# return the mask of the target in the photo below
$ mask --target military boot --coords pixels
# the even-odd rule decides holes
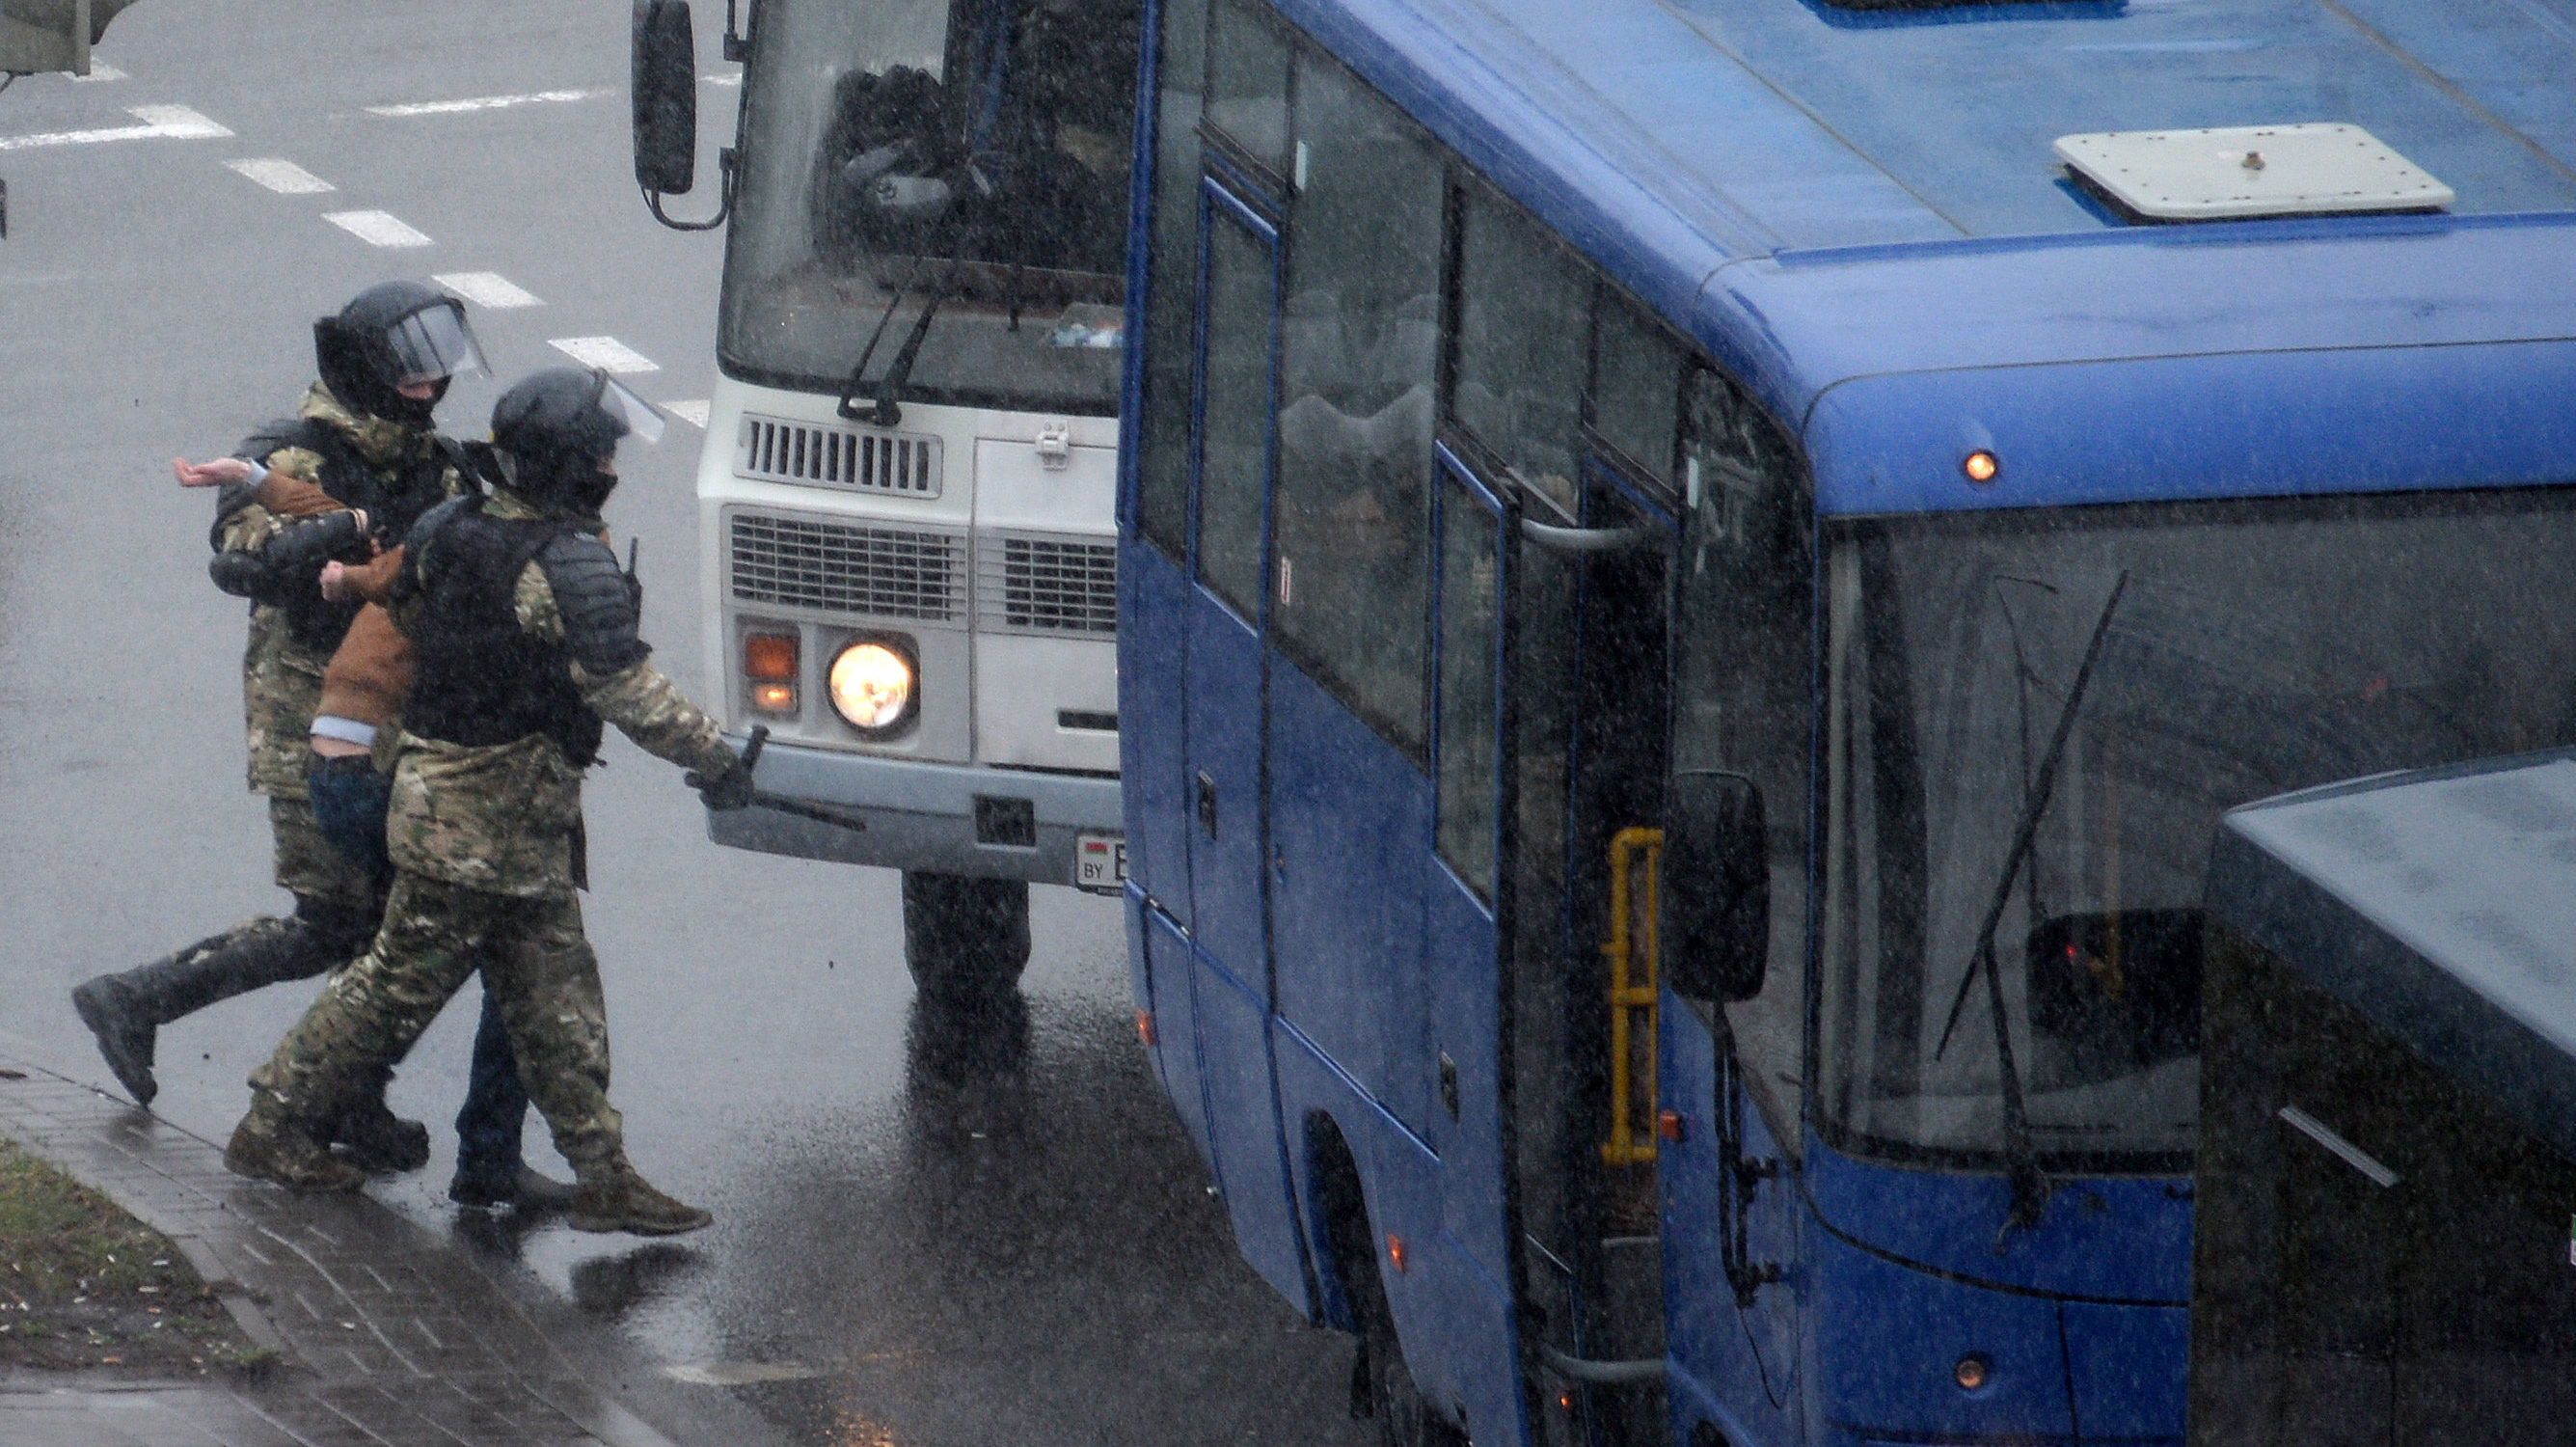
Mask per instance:
[[[82,1021],[93,1031],[105,1062],[138,1104],[148,1106],[158,1091],[153,1072],[157,1028],[215,1002],[274,983],[318,974],[339,962],[340,950],[299,919],[257,918],[150,963],[118,974],[98,976],[73,989],[73,1001]]]
[[[356,1190],[367,1179],[364,1172],[332,1155],[316,1133],[274,1111],[255,1107],[237,1126],[225,1150],[224,1161],[227,1169],[238,1175],[267,1180],[298,1191],[327,1192]]]
[[[398,1117],[392,1112],[380,1088],[364,1092],[341,1112],[329,1133],[330,1141],[340,1147],[347,1162],[370,1174],[397,1173],[418,1170],[430,1161],[429,1132],[424,1123]]]
[[[574,1229],[589,1232],[624,1232],[641,1235],[675,1235],[699,1229],[711,1223],[711,1213],[671,1198],[650,1185],[622,1159],[604,1167],[580,1169],[580,1180],[567,1220]]]
[[[148,1107],[158,1092],[153,1070],[158,1023],[142,1010],[125,981],[114,975],[102,975],[75,987],[71,996],[80,1019],[94,1033],[100,1052],[116,1078],[138,1105]]]

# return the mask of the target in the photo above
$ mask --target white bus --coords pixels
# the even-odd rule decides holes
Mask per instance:
[[[757,783],[794,804],[709,815],[710,837],[734,847],[903,870],[906,957],[921,988],[1009,986],[1025,963],[1030,882],[1115,890],[1121,873],[1114,496],[1138,0],[759,0],[743,40],[728,15],[725,55],[743,61],[739,145],[723,154],[723,206],[701,228],[729,222],[713,390],[698,477],[704,639],[727,730],[740,742],[765,726]],[[685,0],[640,0],[636,12],[637,173],[654,211],[689,184],[696,79]]]

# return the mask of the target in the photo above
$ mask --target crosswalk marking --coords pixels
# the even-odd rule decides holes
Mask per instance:
[[[432,239],[387,212],[378,209],[326,214],[324,219],[374,246],[392,248],[429,246]]]
[[[191,109],[174,106],[129,107],[129,113],[144,121],[143,125],[0,137],[0,151],[52,146],[148,139],[195,139],[229,137],[233,133]]]
[[[641,373],[660,370],[658,364],[636,352],[612,336],[595,336],[550,339],[548,344],[583,364],[619,374]]]
[[[163,137],[179,139],[230,137],[232,132],[192,109],[181,106],[140,106],[131,108],[129,112],[154,127]]]
[[[706,428],[710,413],[710,402],[707,398],[672,402],[663,405],[662,410],[702,430]]]
[[[436,274],[431,280],[480,307],[495,309],[528,307],[542,305],[540,299],[494,271]]]
[[[127,79],[127,74],[110,65],[93,60],[89,74],[84,76],[73,76],[74,83],[89,83],[106,82]]]
[[[388,117],[405,117],[491,110],[535,104],[579,101],[611,93],[600,89],[576,89],[426,102],[382,105],[365,107],[366,113]]]
[[[289,160],[277,158],[227,160],[227,167],[271,191],[283,194],[311,194],[333,191],[335,187]]]

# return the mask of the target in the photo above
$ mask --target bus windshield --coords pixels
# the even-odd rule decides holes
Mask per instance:
[[[2004,1158],[2003,1066],[1979,944],[1987,926],[2032,1148],[2052,1169],[2185,1170],[2196,1132],[2202,879],[2220,813],[2287,789],[2576,742],[2576,494],[2550,491],[2125,507],[1851,523],[1829,533],[1823,968],[1819,1030],[1819,1121],[1844,1147],[1892,1159],[1983,1169]],[[2036,818],[2030,845],[2007,872],[2024,820]]]
[[[926,308],[930,311],[900,399],[1094,415],[1116,412],[1130,142],[1138,37],[1138,0],[761,0],[746,94],[742,174],[725,277],[720,352],[727,373],[758,383],[837,393],[877,340],[853,396],[873,398]]]

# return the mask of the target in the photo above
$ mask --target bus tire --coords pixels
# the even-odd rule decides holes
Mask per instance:
[[[1346,1155],[1325,1173],[1324,1185],[1335,1270],[1360,1338],[1352,1382],[1354,1414],[1373,1418],[1382,1447],[1466,1447],[1466,1435],[1432,1408],[1416,1385],[1398,1340],[1368,1219],[1356,1179]]]
[[[1025,880],[975,878],[906,870],[902,878],[902,906],[906,963],[919,993],[948,1001],[1008,995],[1016,987],[1030,954],[1029,885]]]

